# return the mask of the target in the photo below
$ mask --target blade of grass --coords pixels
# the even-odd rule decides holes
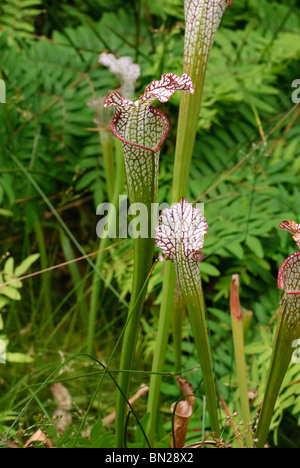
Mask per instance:
[[[75,260],[75,255],[68,237],[61,230],[61,246],[65,256],[67,263],[68,261],[68,266],[74,287],[78,284],[82,283],[82,277],[77,264],[74,260]],[[86,299],[84,295],[83,287],[76,289],[75,293],[77,298],[76,302],[78,307],[80,311],[82,323],[87,327],[87,323],[88,311]]]
[[[101,284],[99,281],[97,271],[101,271],[101,270],[105,256],[105,250],[108,245],[110,240],[109,235],[99,240],[99,253],[97,256],[95,264],[96,270],[92,282],[92,288],[89,313],[88,317],[87,354],[92,354],[94,345],[95,327],[97,312],[99,309],[99,296]],[[116,179],[114,182],[114,187],[113,204],[117,213],[119,205],[119,195],[122,191],[124,185],[125,177],[121,143],[116,139],[115,144],[116,174]],[[112,217],[112,211],[107,215]],[[108,226],[112,225],[111,224],[108,218]]]

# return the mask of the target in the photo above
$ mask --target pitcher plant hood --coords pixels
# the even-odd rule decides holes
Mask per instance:
[[[214,41],[215,35],[220,24],[225,9],[233,4],[232,0],[185,0],[184,3],[185,18],[186,22],[184,55],[186,69],[188,70],[194,58],[198,56],[196,68],[200,66],[206,67],[207,63]]]
[[[146,88],[142,96],[135,102],[129,100],[124,97],[117,91],[114,92],[105,100],[104,107],[115,106],[115,114],[111,124],[111,128],[114,135],[120,140],[125,143],[151,151],[155,153],[159,151],[167,135],[169,128],[169,123],[167,117],[151,105],[156,99],[163,103],[168,101],[175,91],[179,90],[188,92],[193,94],[194,90],[191,79],[186,73],[180,77],[172,73],[168,73],[161,76],[161,80],[157,81],[152,81]]]
[[[171,261],[175,262],[183,256],[194,261],[198,261],[202,260],[204,256],[201,250],[204,245],[204,236],[207,232],[208,225],[205,217],[198,208],[193,208],[191,204],[183,198],[178,204],[174,204],[171,208],[163,210],[159,220],[159,225],[156,229],[156,245],[161,248],[163,252]]]

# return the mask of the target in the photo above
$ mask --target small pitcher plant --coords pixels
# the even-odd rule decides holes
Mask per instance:
[[[290,363],[293,352],[293,342],[300,338],[300,250],[287,258],[282,264],[279,270],[278,277],[278,288],[283,291],[280,302],[280,314],[273,351],[267,384],[260,416],[256,433],[257,447],[262,448],[266,442],[273,413],[277,398],[285,375]],[[285,221],[280,224],[280,228],[288,231],[291,233],[299,248],[300,232],[300,225],[292,221]]]
[[[182,290],[186,305],[188,310],[189,318],[201,366],[208,410],[210,417],[212,430],[218,435],[220,434],[216,394],[206,322],[204,300],[203,296],[199,263],[204,257],[202,250],[204,243],[204,235],[207,233],[208,225],[205,217],[198,208],[194,208],[183,197],[178,204],[174,204],[170,209],[164,209],[160,217],[155,240],[156,244],[173,264]]]
[[[168,133],[169,125],[167,117],[151,105],[157,99],[161,102],[167,102],[176,90],[181,90],[193,94],[194,90],[191,79],[186,73],[179,77],[171,73],[163,74],[160,81],[153,81],[147,86],[143,95],[135,102],[128,100],[118,92],[113,92],[105,102],[104,107],[114,106],[116,110],[111,125],[112,132],[122,143],[127,181],[130,203],[141,202],[146,203],[157,198],[158,169],[159,151]]]
[[[169,130],[169,123],[167,117],[151,105],[154,101],[167,102],[176,90],[193,93],[194,89],[190,77],[185,74],[180,77],[171,73],[162,75],[161,80],[152,82],[147,86],[143,95],[135,102],[131,101],[124,97],[118,92],[113,92],[104,103],[105,107],[110,106],[115,107],[115,114],[111,124],[111,129],[116,138],[121,141],[123,151],[128,192],[131,207],[136,203],[141,203],[146,209],[141,215],[146,213],[147,219],[143,220],[143,225],[148,226],[147,235],[136,237],[134,241],[134,270],[132,291],[121,356],[119,385],[123,393],[127,398],[129,391],[130,377],[128,372],[132,367],[138,331],[140,314],[145,300],[146,286],[153,260],[153,253],[154,243],[150,233],[151,227],[151,205],[158,202],[158,182],[159,152]],[[116,416],[116,439],[118,447],[123,447],[127,404],[123,396],[120,392],[117,397]]]

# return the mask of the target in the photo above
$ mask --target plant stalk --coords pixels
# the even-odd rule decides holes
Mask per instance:
[[[173,176],[172,203],[178,202],[181,198],[186,196],[188,185],[189,175],[199,116],[202,94],[204,79],[204,73],[199,78],[195,77],[199,85],[195,87],[195,92],[192,96],[185,93],[181,94],[178,123]],[[156,373],[162,373],[165,360],[166,349],[172,320],[173,306],[173,299],[176,277],[173,265],[167,261],[163,280],[162,295],[158,327],[159,332],[157,336],[153,359],[152,368],[153,374],[150,379],[150,387],[148,399],[148,408],[149,416],[147,436],[151,444],[153,444],[157,418],[159,398],[161,382],[162,377]],[[177,348],[177,353],[180,352]]]
[[[112,135],[110,131],[99,131],[100,137],[100,141],[102,150],[104,171],[105,173],[106,184],[108,196],[109,201],[113,202],[115,195],[115,168],[114,147]]]
[[[220,436],[220,432],[218,412],[218,404],[216,394],[216,390],[213,372],[211,355],[208,336],[206,320],[205,306],[201,282],[201,280],[196,280],[195,282],[187,284],[183,288],[184,295],[194,340],[197,351],[202,373],[207,407],[210,419],[211,429],[215,434],[217,438]],[[192,293],[186,294],[187,289],[194,291]],[[188,277],[191,277],[189,273]]]
[[[185,46],[183,61],[183,71],[191,77],[195,90],[193,96],[181,94],[177,131],[173,177],[172,203],[177,203],[182,197],[187,197],[188,184],[192,158],[196,136],[208,59],[213,42],[216,29],[228,2],[221,0],[222,12],[215,20],[214,26],[212,16],[207,14],[210,2],[189,2],[185,0],[185,17],[186,21]],[[159,330],[162,325],[161,335],[168,336],[170,331],[171,317],[173,309],[170,305],[175,285],[168,281],[170,273],[166,271],[172,266],[167,266],[163,282],[159,324]],[[158,405],[154,406],[153,401],[158,402],[161,381],[154,373],[150,381],[150,385],[148,405],[149,418],[147,435],[150,441],[154,441]],[[152,369],[153,373],[162,372],[166,351],[166,347],[159,346],[158,340],[154,353]],[[171,281],[176,281],[175,276]],[[168,340],[163,340],[166,345]]]
[[[258,448],[263,448],[267,441],[268,436],[276,402],[285,376],[289,366],[294,349],[293,346],[293,341],[299,339],[300,333],[300,323],[299,319],[300,305],[300,295],[289,295],[286,300],[285,305],[281,308],[279,321],[277,327],[275,338],[266,388],[261,411],[255,436],[258,441],[255,446]]]
[[[120,364],[120,371],[118,384],[122,391],[117,393],[116,408],[116,448],[122,448],[125,444],[125,433],[127,406],[127,401],[124,396],[129,397],[130,379],[130,372],[124,372],[132,369],[140,321],[140,317],[144,304],[147,289],[146,286],[153,261],[154,240],[151,235],[151,211],[152,203],[157,203],[157,174],[156,174],[158,158],[158,154],[152,153],[152,177],[149,173],[148,175],[152,180],[152,186],[145,184],[142,192],[131,190],[129,196],[131,205],[142,200],[147,210],[147,220],[143,220],[142,223],[148,225],[148,236],[144,238],[138,237],[134,239],[134,265],[132,290],[125,332],[123,340]],[[131,182],[127,181],[128,187],[132,187]],[[130,177],[129,170],[126,177]]]
[[[180,285],[178,281],[176,281],[175,287],[173,304],[172,323],[172,334],[173,338],[174,352],[175,372],[180,374],[181,368],[181,354],[182,332],[183,322],[185,314],[185,303],[184,299]]]
[[[129,199],[130,203],[130,209],[140,211],[140,227],[147,225],[147,232],[140,232],[134,241],[134,268],[133,287],[122,349],[119,379],[119,387],[122,391],[117,395],[116,416],[116,441],[117,447],[123,447],[125,431],[127,403],[130,380],[130,372],[122,372],[131,370],[134,356],[140,317],[145,297],[147,282],[153,259],[154,240],[152,234],[152,206],[158,202],[158,180],[159,152],[169,130],[169,123],[165,115],[150,105],[157,99],[165,103],[176,90],[193,93],[194,89],[190,77],[184,73],[181,78],[171,73],[162,75],[161,80],[152,82],[147,86],[143,95],[135,102],[129,101],[117,92],[113,92],[105,102],[104,107],[112,106],[116,108],[114,117],[111,124],[112,133],[122,142]]]
[[[248,395],[247,376],[244,345],[244,331],[240,301],[239,296],[239,275],[233,275],[231,284],[230,307],[233,339],[237,378],[240,400],[241,410],[241,414],[244,426],[247,443],[248,445],[252,445],[252,438],[248,425],[251,419],[249,401]]]
[[[99,297],[102,280],[101,280],[96,272],[94,273],[92,281],[92,288],[89,311],[88,322],[87,345],[87,354],[93,354],[95,331],[97,312],[99,309]],[[112,201],[112,203],[117,210],[119,206],[119,195],[123,189],[125,178],[124,166],[121,143],[116,139],[114,147],[115,148],[116,170],[116,179],[114,182],[114,195]],[[99,251],[95,261],[96,271],[101,271],[106,252],[105,249],[108,246],[110,239],[108,234],[107,236],[100,239],[98,246]],[[108,226],[111,225],[108,218]]]
[[[147,437],[151,446],[154,445],[160,394],[160,390],[162,379],[162,375],[160,374],[163,370],[165,359],[166,350],[168,342],[174,301],[173,296],[175,288],[176,276],[175,270],[173,265],[171,262],[167,262],[165,266],[161,306],[157,331],[156,343],[153,357],[152,368],[153,373],[150,378],[150,389],[148,397],[147,410],[149,414],[149,418],[147,426]],[[164,294],[164,288],[167,288],[169,294]]]
[[[196,136],[202,96],[205,73],[201,73],[198,77],[194,72],[194,76],[190,75],[195,86],[195,91],[193,95],[189,95],[185,93],[181,94],[178,120],[172,188],[172,203],[178,202],[182,197],[186,197],[187,193],[190,169]],[[173,303],[173,296],[175,288],[176,275],[172,264],[169,261],[166,265],[162,289],[162,299],[159,318],[158,328],[159,332],[157,337],[152,366],[153,375],[151,376],[148,403],[149,419],[147,437],[153,445],[158,409],[160,389],[162,376],[157,374],[162,372],[165,360],[166,349],[172,321],[172,316],[174,308]],[[177,345],[177,354],[180,352]]]
[[[179,204],[173,204],[171,208],[163,210],[160,217],[155,239],[156,243],[174,266],[177,279],[180,286],[187,309],[195,345],[202,372],[203,383],[212,432],[219,438],[220,432],[218,413],[218,406],[207,327],[205,307],[199,263],[203,257],[201,250],[204,244],[204,236],[208,227],[205,217],[198,208],[194,208],[183,197]],[[155,432],[155,419],[150,413],[147,438],[152,443]],[[174,305],[173,295],[168,294],[162,298],[167,302],[163,304],[165,311],[168,304]],[[163,366],[165,355],[161,354],[158,357],[162,360],[155,363],[156,367]],[[156,397],[151,396],[152,401],[156,401],[160,392],[152,392]],[[169,324],[170,316],[164,313],[165,323]],[[161,334],[166,330],[162,325]],[[164,339],[164,346],[167,341]]]

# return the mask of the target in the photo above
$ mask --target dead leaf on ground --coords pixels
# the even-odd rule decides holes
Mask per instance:
[[[39,429],[32,435],[26,443],[25,442],[24,448],[28,448],[33,444],[36,442],[44,443],[48,448],[53,448],[53,444],[51,442],[43,432]]]

